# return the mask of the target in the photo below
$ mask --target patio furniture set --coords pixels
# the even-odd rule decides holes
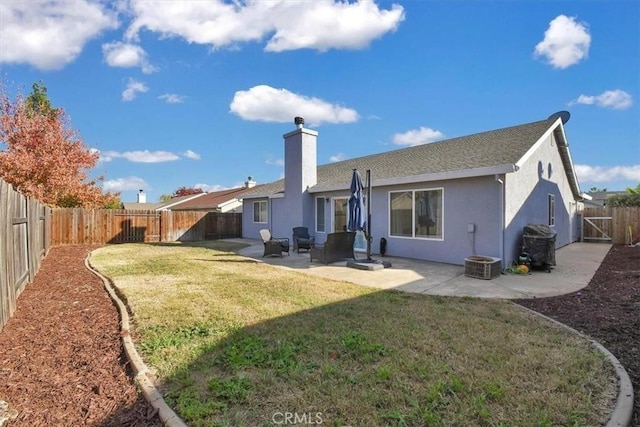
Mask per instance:
[[[294,227],[292,236],[293,246],[293,250],[300,254],[300,249],[305,250],[310,254],[310,262],[317,260],[324,264],[350,259],[355,259],[354,249],[355,237],[356,233],[347,231],[343,232],[328,233],[326,242],[322,244],[315,243],[315,238],[310,235],[307,227]],[[264,252],[263,257],[274,255],[282,257],[284,253],[290,254],[290,239],[286,237],[274,237],[268,229],[261,229],[260,233],[264,246]]]

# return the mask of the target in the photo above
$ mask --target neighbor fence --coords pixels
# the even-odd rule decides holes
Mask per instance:
[[[242,237],[242,214],[198,211],[117,210],[111,209],[69,209],[57,208],[52,211],[51,232],[51,245],[78,244],[97,244],[139,242],[163,242],[211,240]]]
[[[582,241],[589,242],[607,242],[615,244],[630,244],[640,242],[640,207],[588,207],[583,210],[582,215]]]
[[[32,282],[50,246],[50,230],[51,210],[36,200],[25,196],[14,190],[12,186],[0,179],[0,331],[15,311],[17,298],[28,283]]]

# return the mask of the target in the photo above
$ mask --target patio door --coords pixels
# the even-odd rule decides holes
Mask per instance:
[[[337,197],[332,199],[332,204],[333,232],[346,231],[348,220],[348,198],[344,197]],[[355,237],[354,250],[358,252],[366,252],[366,242],[365,233],[362,231],[357,231]],[[366,198],[365,200],[365,207],[366,205]]]

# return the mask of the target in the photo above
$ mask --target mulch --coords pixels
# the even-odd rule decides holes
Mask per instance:
[[[28,285],[18,299],[16,312],[0,333],[0,401],[8,402],[8,413],[18,417],[6,422],[4,426],[161,426],[162,424],[151,408],[137,391],[122,348],[119,332],[119,314],[104,288],[102,281],[85,267],[84,260],[87,254],[98,246],[77,245],[55,247],[51,249],[33,283]]]
[[[120,341],[118,313],[99,279],[84,267],[86,254],[98,246],[75,245],[54,247],[45,259],[36,278],[19,297],[16,313],[0,333],[0,400],[8,403],[10,413],[17,415],[4,426],[162,426],[161,422],[151,408],[136,390]],[[640,426],[640,247],[613,246],[588,286],[575,294],[516,302],[562,322],[590,336],[601,343],[615,355],[625,367],[633,383],[636,402],[633,426]],[[0,420],[3,409],[0,401]]]

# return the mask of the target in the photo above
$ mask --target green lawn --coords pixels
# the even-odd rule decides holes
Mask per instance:
[[[336,426],[589,426],[605,424],[617,391],[613,369],[586,341],[542,321],[509,302],[428,296],[377,290],[289,271],[235,255],[232,243],[210,243],[206,245],[152,244],[128,244],[103,247],[92,253],[91,264],[110,279],[125,297],[133,315],[136,345],[148,365],[154,367],[166,400],[190,426],[244,426],[283,425],[285,421]]]

